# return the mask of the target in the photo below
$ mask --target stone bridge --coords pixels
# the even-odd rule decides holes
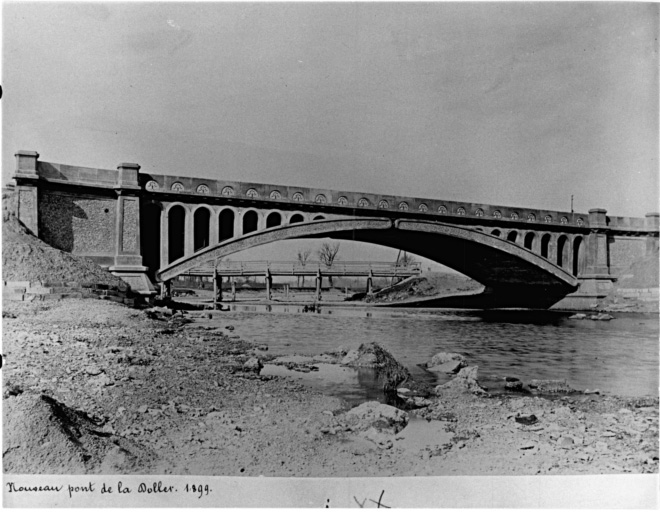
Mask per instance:
[[[590,299],[604,295],[631,261],[653,253],[658,247],[658,213],[647,214],[645,218],[615,217],[598,208],[581,213],[345,191],[140,173],[138,164],[121,163],[116,170],[81,167],[40,161],[37,152],[19,150],[14,177],[18,194],[18,219],[51,246],[91,258],[129,282],[134,289],[147,294],[153,290],[152,281],[168,280],[203,263],[258,245],[286,239],[324,237],[367,242],[405,250],[449,266],[504,294],[519,294],[521,306],[539,303],[543,308],[569,294]],[[547,299],[532,301],[544,295]]]

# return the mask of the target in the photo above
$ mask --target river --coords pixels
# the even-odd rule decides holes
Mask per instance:
[[[526,383],[533,379],[564,379],[577,390],[598,389],[602,392],[624,396],[658,396],[658,354],[659,324],[657,315],[620,314],[612,321],[573,320],[568,318],[571,314],[547,311],[488,311],[421,309],[400,310],[369,308],[323,307],[320,312],[302,312],[301,306],[232,305],[232,311],[217,315],[214,322],[223,325],[234,324],[242,337],[258,344],[267,344],[271,354],[299,354],[316,355],[342,346],[348,349],[357,348],[360,343],[377,342],[410,370],[416,378],[433,384],[445,382],[449,377],[433,375],[417,366],[442,351],[462,353],[470,365],[479,365],[479,382],[493,393],[503,392],[504,376],[517,377]],[[339,381],[331,379],[318,385],[324,392],[344,397],[352,402],[376,397],[379,391],[367,372],[347,372]]]

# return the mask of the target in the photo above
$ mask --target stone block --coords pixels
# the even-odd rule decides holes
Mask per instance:
[[[23,301],[24,299],[24,294],[20,293],[3,293],[2,298],[7,301]]]

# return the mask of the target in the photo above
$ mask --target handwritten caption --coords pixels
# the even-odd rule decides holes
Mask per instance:
[[[25,486],[10,482],[5,483],[8,493],[67,493],[68,497],[72,499],[77,496],[87,494],[98,494],[103,495],[107,494],[128,495],[135,493],[140,494],[170,494],[181,492],[195,496],[199,499],[208,496],[212,493],[212,488],[207,484],[186,484],[179,489],[176,485],[164,485],[162,481],[152,482],[144,482],[140,483],[136,486],[129,486],[120,481],[114,484],[110,484],[105,482],[99,483],[90,482],[86,485],[55,485]]]

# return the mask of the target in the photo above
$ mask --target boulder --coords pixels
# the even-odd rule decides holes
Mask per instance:
[[[461,368],[465,367],[465,362],[458,360],[451,360],[446,362],[439,365],[428,368],[428,371],[439,373],[453,374],[458,372]]]
[[[441,395],[448,392],[469,393],[480,395],[487,395],[486,390],[480,386],[477,380],[478,366],[469,366],[460,370],[454,379],[442,385],[436,386],[435,391],[436,395]]]
[[[523,388],[523,382],[518,379],[519,378],[511,377],[506,377],[505,380],[505,389],[510,390],[516,391],[524,389]]]
[[[353,367],[374,368],[377,372],[378,379],[382,382],[384,391],[395,391],[399,385],[409,380],[411,376],[408,370],[394,359],[394,357],[386,350],[375,343],[362,344],[357,350],[352,350],[342,359],[342,364]]]
[[[354,431],[366,431],[372,428],[381,433],[390,434],[395,434],[401,431],[408,423],[408,414],[394,407],[374,401],[370,401],[362,404],[348,411],[345,415],[345,420],[347,424],[351,426]]]
[[[569,319],[577,319],[582,320],[587,318],[587,315],[583,313],[578,313],[569,317]]]
[[[529,382],[529,387],[536,390],[541,393],[558,394],[576,393],[578,391],[567,384],[566,380],[548,380],[534,379]]]
[[[463,363],[463,366],[466,366],[464,357],[460,353],[440,352],[433,356],[430,361],[426,362],[426,368],[432,368],[441,365],[450,361],[459,361]]]
[[[263,366],[262,361],[254,356],[246,361],[243,365],[243,371],[253,372],[259,374]]]

